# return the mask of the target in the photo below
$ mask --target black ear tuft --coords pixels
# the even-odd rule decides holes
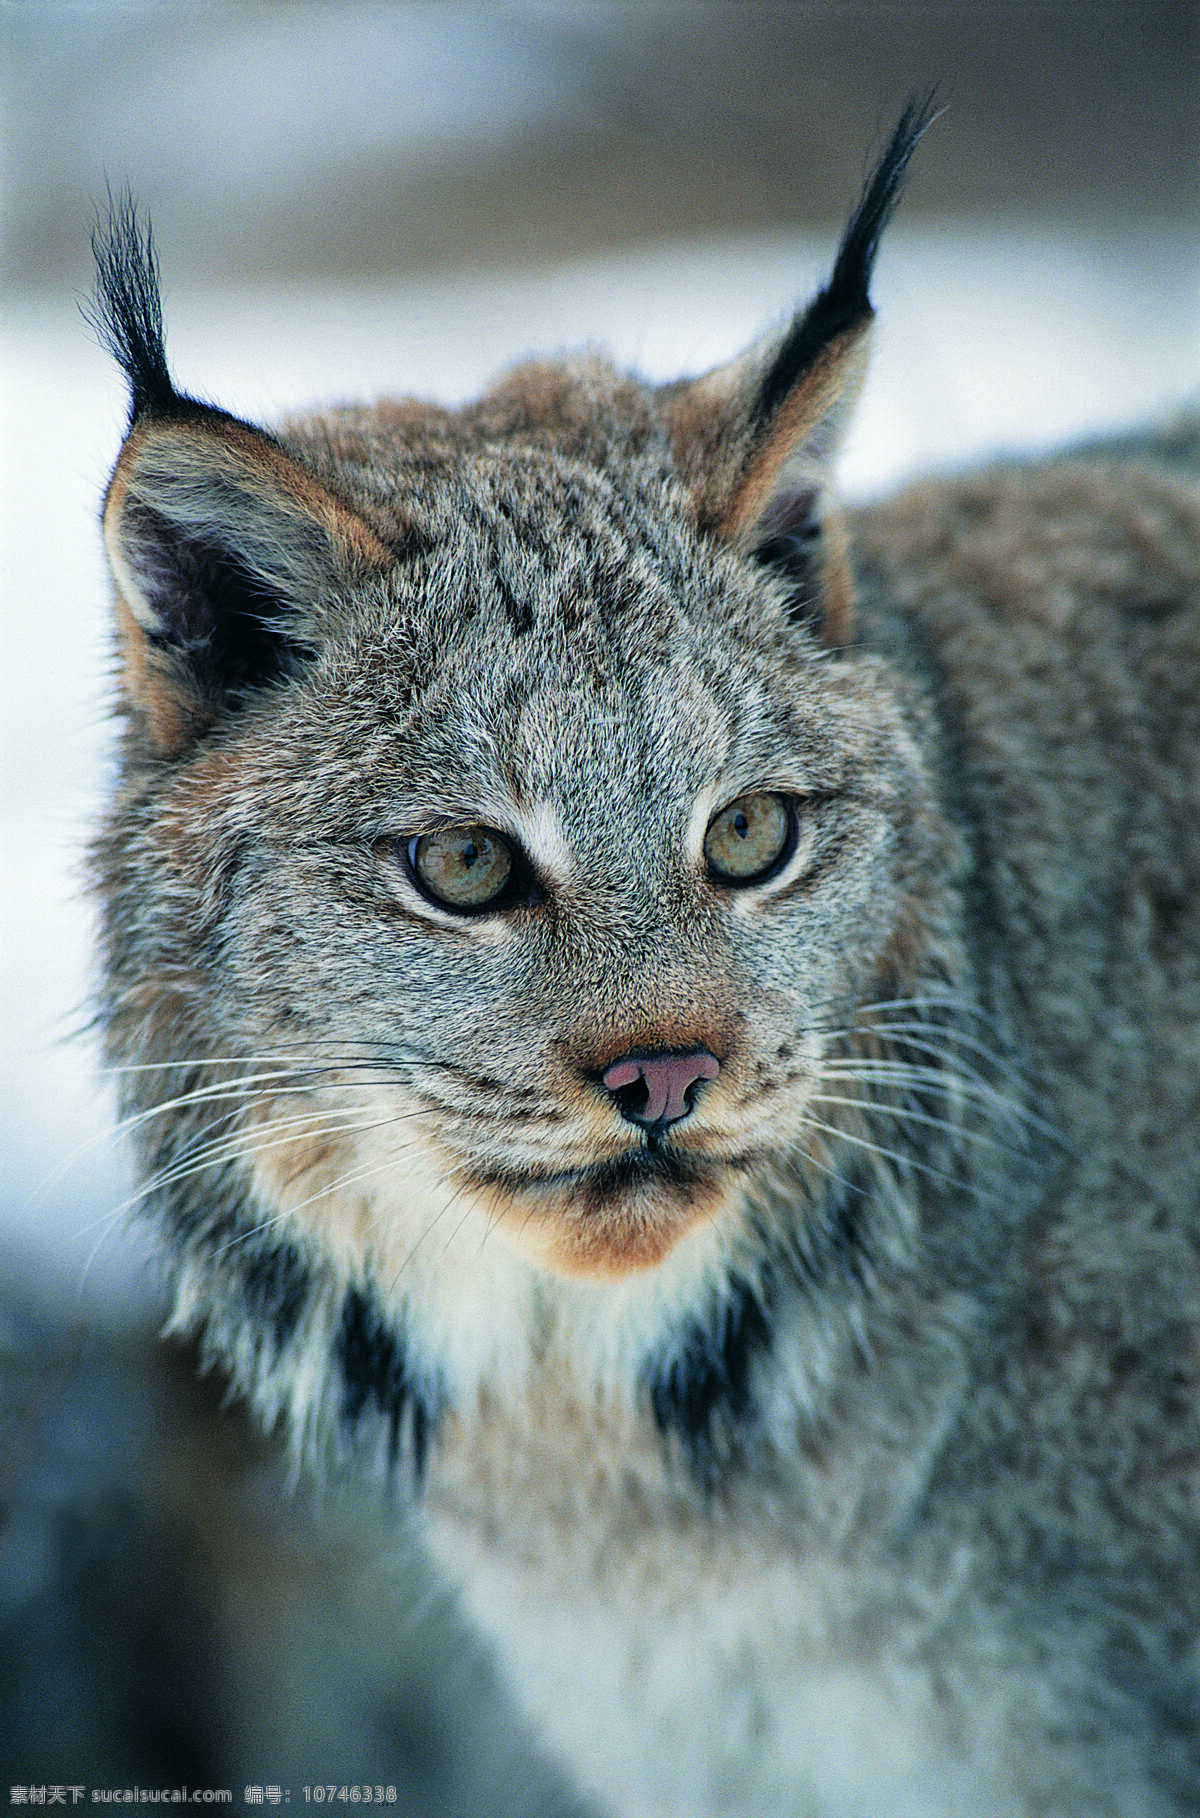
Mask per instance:
[[[86,313],[126,375],[130,386],[130,424],[145,414],[172,415],[186,403],[174,386],[166,362],[157,258],[149,225],[143,230],[128,192],[115,200],[110,196],[107,224],[98,218],[91,241],[97,269],[94,301]]]
[[[870,316],[869,284],[881,236],[897,206],[909,163],[919,141],[938,113],[934,91],[911,97],[844,230],[829,280],[794,322],[762,380],[750,414],[753,427],[770,423],[788,392],[826,346]]]
[[[900,198],[909,163],[920,140],[937,115],[936,92],[911,96],[875,169],[864,186],[862,197],[843,233],[831,278],[824,295],[845,297],[848,306],[869,309],[867,291],[881,236],[891,219]]]

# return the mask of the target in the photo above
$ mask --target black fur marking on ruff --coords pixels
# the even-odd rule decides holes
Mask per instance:
[[[439,1398],[417,1383],[410,1373],[401,1335],[386,1324],[370,1298],[358,1288],[348,1289],[333,1352],[343,1381],[342,1418],[352,1433],[372,1414],[382,1417],[388,1434],[388,1464],[394,1467],[400,1456],[402,1430],[407,1412],[414,1478],[419,1483],[423,1475],[429,1442],[438,1420]]]
[[[772,1350],[774,1311],[788,1295],[809,1297],[827,1284],[861,1301],[870,1296],[875,1272],[869,1233],[872,1187],[865,1167],[853,1159],[829,1182],[820,1203],[805,1208],[792,1236],[781,1241],[778,1231],[762,1230],[763,1257],[756,1283],[734,1274],[729,1280],[725,1297],[687,1325],[681,1339],[651,1360],[644,1377],[653,1418],[663,1438],[678,1441],[695,1479],[707,1490],[715,1490],[741,1439],[751,1436],[757,1419],[753,1383],[756,1366]]]
[[[249,1257],[242,1275],[242,1289],[248,1310],[256,1326],[270,1326],[277,1354],[284,1350],[294,1333],[310,1296],[312,1285],[309,1271],[297,1250],[289,1244],[280,1243]]]
[[[678,1440],[695,1477],[708,1489],[715,1487],[736,1436],[753,1418],[751,1379],[754,1366],[772,1345],[767,1291],[735,1276],[728,1283],[728,1292],[707,1320],[690,1321],[682,1342],[652,1364],[646,1374],[652,1417],[664,1437]]]
[[[829,281],[797,316],[761,384],[750,415],[753,429],[765,430],[794,385],[832,341],[870,316],[869,284],[881,237],[898,204],[910,158],[936,113],[933,94],[911,97],[843,233]]]

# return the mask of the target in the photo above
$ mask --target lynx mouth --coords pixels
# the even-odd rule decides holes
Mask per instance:
[[[662,1144],[647,1142],[623,1155],[586,1166],[543,1173],[507,1171],[492,1173],[484,1183],[490,1208],[498,1209],[516,1244],[559,1272],[579,1278],[612,1279],[657,1266],[692,1227],[717,1217],[734,1196],[736,1178],[750,1165],[691,1156]]]
[[[543,1172],[500,1170],[483,1176],[481,1185],[517,1197],[536,1197],[544,1195],[560,1201],[564,1196],[579,1195],[581,1202],[603,1202],[610,1208],[624,1197],[658,1187],[679,1194],[711,1187],[716,1177],[739,1164],[704,1156],[693,1156],[655,1140],[649,1140],[623,1154],[590,1164]]]

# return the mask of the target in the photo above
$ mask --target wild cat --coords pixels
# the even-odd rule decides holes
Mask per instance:
[[[326,410],[265,431],[178,391],[166,363],[153,249],[126,208],[99,249],[99,322],[131,385],[131,424],[105,499],[124,721],[119,782],[93,857],[102,922],[103,1030],[174,1279],[175,1315],[306,1457],[378,1459],[404,1489],[434,1555],[487,1635],[542,1738],[602,1813],[1177,1816],[1200,1809],[1200,1480],[1195,1401],[1200,1323],[1200,499],[1189,427],[1136,446],[928,484],[848,517],[829,471],[866,362],[871,264],[928,110],[906,109],[845,230],[828,282],[788,327],[716,372],[656,388],[592,358],[524,365],[460,411],[408,400]]]

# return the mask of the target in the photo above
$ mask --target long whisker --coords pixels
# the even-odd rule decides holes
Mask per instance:
[[[443,1260],[449,1255],[450,1249],[472,1213],[473,1207],[468,1203],[454,1228],[446,1237],[443,1252]],[[485,1218],[480,1239],[481,1249],[492,1229],[499,1221],[499,1215],[495,1219]],[[438,1222],[465,1191],[465,1187],[460,1186],[438,1215]],[[420,1244],[433,1228],[432,1223],[410,1253],[407,1261],[411,1262],[412,1256]]]
[[[251,1159],[273,1148],[286,1145],[294,1137],[273,1133],[318,1124],[320,1135],[354,1134],[388,1126],[420,1114],[414,1111],[381,1118],[348,1118],[343,1108],[331,1108],[325,1111],[315,1108],[311,1114],[299,1118],[271,1120],[254,1132],[242,1130],[210,1138],[187,1147],[167,1165],[148,1175],[136,1191],[94,1223],[111,1227],[140,1204],[164,1189],[230,1160]],[[232,1109],[224,1120],[237,1114]],[[342,1118],[340,1123],[328,1120]]]
[[[821,1074],[851,1077],[888,1078],[920,1085],[935,1084],[972,1091],[1006,1102],[1008,1096],[977,1073],[948,1065],[939,1066],[924,1062],[912,1062],[892,1056],[868,1057],[848,1056],[821,1062]]]
[[[955,1177],[924,1162],[916,1160],[913,1156],[891,1150],[870,1138],[858,1135],[842,1127],[824,1122],[812,1116],[809,1120],[813,1128],[839,1141],[847,1142],[876,1156],[894,1163],[900,1171],[913,1170],[943,1183],[956,1186],[960,1184]]]
[[[463,1183],[457,1183],[447,1199],[414,1242],[392,1277],[388,1285],[388,1294],[393,1294],[398,1286],[401,1278],[422,1246],[465,1191]],[[447,1241],[447,1249],[471,1210],[468,1206],[456,1230]],[[442,1175],[435,1184],[440,1187],[446,1185],[446,1176]]]
[[[35,1204],[63,1174],[97,1149],[112,1143],[163,1113],[186,1109],[193,1105],[224,1100],[232,1096],[249,1097],[258,1086],[276,1079],[285,1080],[292,1076],[282,1073],[277,1075],[262,1073],[241,1081],[201,1087],[120,1118],[112,1127],[99,1131],[75,1146],[39,1182],[29,1195],[26,1209]],[[308,1088],[284,1085],[275,1089],[281,1092],[303,1092]]]
[[[1021,1117],[1023,1108],[1002,1091],[975,1076],[946,1068],[916,1066],[902,1062],[865,1060],[824,1063],[820,1070],[820,1079],[859,1081],[874,1085],[890,1085],[899,1088],[939,1088],[950,1098],[958,1097],[975,1104],[992,1109],[1015,1121],[1033,1121]]]
[[[847,1039],[892,1028],[927,1038],[936,1038],[979,1054],[997,1071],[1010,1074],[1013,1070],[1006,1053],[1007,1037],[990,1015],[955,993],[931,993],[917,997],[902,997],[857,1003],[850,999],[831,1000],[827,1006],[811,1005],[809,1027],[815,1033]],[[982,1031],[994,1039],[986,1040]]]
[[[388,1078],[399,1065],[418,1065],[440,1070],[453,1070],[453,1064],[414,1048],[381,1049],[377,1043],[361,1051],[314,1048],[302,1053],[278,1052],[222,1056],[184,1055],[159,1060],[107,1064],[98,1069],[100,1077],[121,1077],[129,1075],[222,1068],[263,1067],[298,1073],[321,1073],[343,1069],[376,1068]]]
[[[918,1011],[933,1010],[952,1013],[957,1025],[963,1019],[975,1022],[990,1029],[998,1036],[1003,1033],[994,1017],[971,999],[952,989],[932,987],[919,995],[889,997],[853,1005],[854,1014],[871,1015],[877,1011],[914,1010]]]
[[[867,1034],[899,1039],[904,1045],[935,1056],[973,1054],[987,1063],[990,1069],[1001,1076],[1015,1080],[1020,1077],[1009,1061],[984,1042],[958,1027],[943,1027],[935,1024],[903,1021],[873,1021],[845,1031],[846,1036]]]
[[[920,1112],[908,1107],[892,1106],[880,1101],[860,1099],[817,1092],[810,1102],[823,1105],[849,1108],[890,1118],[898,1122],[915,1122],[989,1147],[1001,1149],[1006,1146],[989,1133],[973,1130],[955,1121]]]
[[[1062,1133],[1030,1107],[1023,1094],[1023,1084],[1019,1072],[985,1045],[955,1031],[942,1032],[922,1024],[871,1024],[870,1033],[901,1037],[902,1046],[929,1057],[930,1067],[906,1060],[902,1054],[866,1055],[843,1054],[822,1063],[822,1072],[829,1077],[875,1077],[884,1081],[886,1068],[900,1070],[890,1083],[903,1084],[903,1074],[915,1082],[943,1085],[950,1091],[996,1110],[1010,1123],[1019,1124],[1059,1143]],[[963,1047],[979,1055],[995,1071],[996,1079],[987,1078],[955,1051]]]
[[[415,1147],[416,1143],[405,1143],[381,1160],[361,1169],[343,1174],[306,1198],[292,1204],[252,1228],[238,1233],[215,1251],[213,1255],[219,1255],[304,1209],[384,1171],[393,1165],[398,1157]],[[363,1128],[386,1127],[400,1119],[387,1119]]]
[[[312,1097],[312,1083],[294,1072],[272,1071],[249,1075],[237,1080],[206,1084],[128,1115],[119,1121],[113,1133],[118,1136],[127,1135],[164,1114],[189,1110],[210,1104],[228,1106],[219,1122],[236,1115],[241,1103],[255,1100],[265,1087],[272,1098],[287,1096]],[[314,1103],[310,1116],[315,1117],[343,1116],[345,1112],[339,1108],[324,1109]],[[344,1082],[353,1086],[394,1083],[391,1076],[384,1075],[378,1080]],[[74,1154],[83,1153],[93,1140],[106,1140],[104,1134],[98,1139],[92,1139]]]
[[[345,1111],[332,1109],[298,1117],[272,1120],[254,1130],[231,1133],[189,1153],[170,1169],[154,1177],[158,1187],[169,1185],[227,1160],[255,1158],[275,1148],[286,1146],[294,1140],[290,1133],[298,1129],[310,1129],[322,1137],[346,1134],[357,1134],[388,1126],[416,1113],[406,1113],[378,1118],[347,1118]],[[343,1122],[327,1121],[341,1116]]]
[[[220,1104],[234,1098],[243,1099],[252,1098],[262,1087],[270,1087],[273,1091],[297,1093],[311,1091],[311,1087],[294,1083],[298,1077],[293,1071],[259,1073],[231,1081],[221,1081],[199,1086],[170,1098],[162,1100],[120,1119],[116,1127],[118,1133],[129,1133],[158,1116],[212,1103]]]

